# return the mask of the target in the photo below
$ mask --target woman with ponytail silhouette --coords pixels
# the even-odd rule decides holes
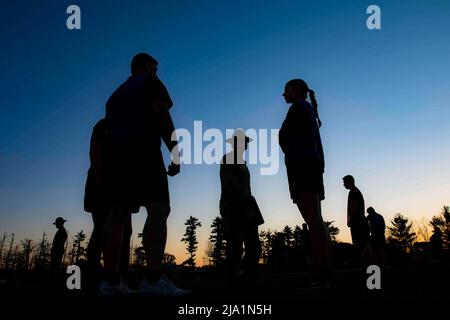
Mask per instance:
[[[280,146],[285,155],[285,162],[287,171],[290,194],[293,201],[297,206],[309,227],[314,261],[313,285],[327,286],[331,285],[332,279],[330,242],[328,233],[323,221],[321,210],[321,202],[324,198],[323,174],[324,170],[324,158],[319,129],[321,123],[318,114],[318,110],[314,92],[308,88],[306,82],[300,79],[295,79],[287,82],[283,96],[291,106],[279,132],[279,140]],[[306,101],[308,94],[311,102]]]

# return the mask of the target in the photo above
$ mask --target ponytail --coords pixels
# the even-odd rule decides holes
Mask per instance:
[[[313,90],[309,89],[308,88],[308,92],[311,104],[313,108],[315,115],[316,118],[318,122],[318,126],[321,127],[322,124],[318,114],[318,105],[315,97],[315,93]]]
[[[302,97],[302,99],[306,99],[309,93],[309,95],[310,101],[313,108],[315,118],[317,119],[318,125],[320,128],[322,124],[318,114],[318,105],[315,96],[315,92],[309,88],[307,84],[304,80],[300,79],[292,79],[285,84],[288,86],[292,86],[298,88]]]

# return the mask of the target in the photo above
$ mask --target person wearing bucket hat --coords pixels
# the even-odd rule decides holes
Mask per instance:
[[[333,274],[331,267],[332,262],[331,253],[331,246],[328,233],[321,214],[321,202],[324,198],[323,174],[324,170],[324,157],[319,128],[321,124],[318,116],[317,105],[315,94],[302,79],[293,79],[286,83],[283,95],[286,102],[291,105],[279,132],[279,144],[285,156],[285,162],[291,199],[295,203],[308,226],[310,231],[312,250],[315,266],[315,270],[311,284],[315,286],[331,286]],[[306,101],[308,95],[311,102]]]
[[[58,218],[57,217],[53,223],[53,224],[57,226],[62,224],[62,225],[66,222],[68,221],[64,219],[65,218],[59,217]]]
[[[233,146],[233,144],[236,140],[236,138],[238,142],[246,140],[244,141],[247,143],[249,143],[253,141],[253,139],[247,136],[242,128],[237,128],[239,129],[236,129],[232,136],[226,139],[226,142],[232,144]]]
[[[51,251],[51,256],[50,269],[54,275],[61,267],[62,260],[64,255],[65,248],[65,244],[67,240],[68,236],[64,224],[67,220],[61,217],[57,217],[53,223],[57,229],[57,231],[53,239]]]
[[[252,278],[256,276],[258,263],[261,251],[258,228],[264,221],[255,199],[252,195],[250,184],[250,174],[246,164],[243,158],[244,153],[252,139],[246,136],[243,129],[236,129],[232,137],[225,140],[232,145],[232,150],[223,156],[220,168],[221,189],[220,208],[220,212],[224,225],[224,231],[227,244],[226,257],[227,275],[233,283],[242,275]],[[243,260],[242,257],[244,252],[243,247],[245,247],[245,255]]]

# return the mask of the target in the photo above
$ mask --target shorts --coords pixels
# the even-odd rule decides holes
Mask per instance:
[[[106,169],[106,189],[108,201],[112,204],[126,205],[132,208],[136,207],[147,206],[152,203],[156,202],[165,203],[170,203],[167,174],[160,149],[154,152],[143,152],[134,148],[117,148],[108,152],[108,159],[105,165]]]
[[[88,171],[87,178],[85,186],[84,205],[84,211],[94,214],[98,217],[103,216],[103,215],[107,217],[109,213],[110,205],[110,201],[108,200],[107,189],[104,181],[100,184],[96,182],[92,167]],[[130,208],[131,209],[131,213],[135,213],[139,212],[140,206],[135,205]]]
[[[324,193],[323,174],[320,170],[306,170],[291,166],[286,166],[289,186],[290,196],[294,203],[296,198],[299,192],[313,192],[317,193],[321,201],[325,199]]]

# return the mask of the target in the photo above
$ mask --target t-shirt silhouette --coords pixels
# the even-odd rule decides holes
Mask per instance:
[[[347,212],[348,220],[352,227],[356,227],[361,224],[365,222],[366,218],[364,213],[365,209],[364,199],[362,194],[358,188],[349,191],[348,198]]]
[[[161,141],[157,120],[152,108],[152,104],[158,102],[165,102],[170,108],[173,104],[167,90],[161,81],[157,78],[152,77],[148,75],[135,75],[130,77],[121,85],[114,92],[108,100],[106,106],[106,124],[108,141],[110,145],[116,145],[120,146],[124,144],[139,145],[155,152],[160,149]]]
[[[309,102],[305,101],[293,103],[290,108],[279,132],[279,143],[282,150],[285,154],[285,161],[287,166],[292,165],[299,167],[306,171],[312,169],[324,173],[324,158],[323,149],[321,141],[319,129],[313,108]]]
[[[376,239],[384,239],[385,237],[385,222],[383,216],[375,212],[368,215],[367,218],[369,222],[370,228],[371,236]]]
[[[130,77],[121,85],[115,91],[108,100],[106,107],[106,143],[108,152],[106,168],[107,168],[107,177],[108,196],[110,201],[131,206],[144,206],[154,201],[163,202],[169,202],[169,192],[166,171],[161,151],[161,137],[158,120],[152,106],[156,103],[163,103],[170,108],[172,105],[172,101],[163,83],[157,78],[146,75],[135,75]]]

